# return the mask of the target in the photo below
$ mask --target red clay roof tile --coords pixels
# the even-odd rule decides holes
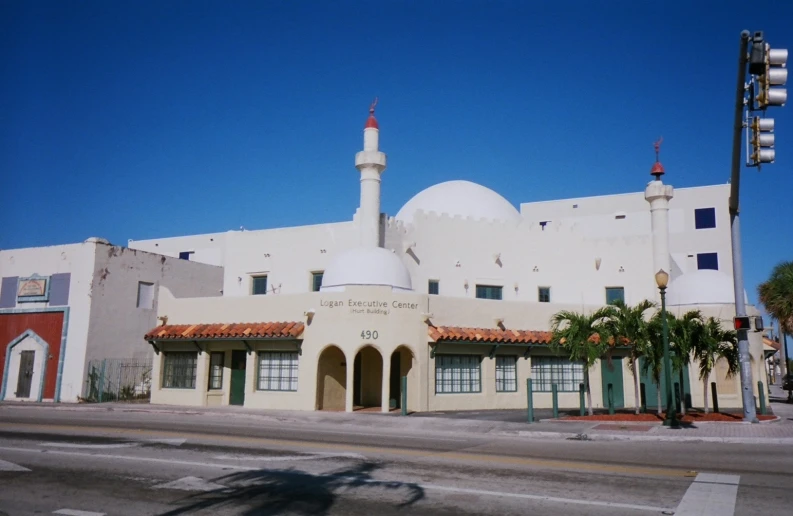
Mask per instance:
[[[282,338],[300,338],[305,325],[301,322],[266,322],[264,323],[226,323],[182,325],[162,325],[151,330],[144,336],[145,340],[202,340],[244,338],[251,339]]]
[[[450,341],[500,343],[529,344],[550,344],[551,333],[546,331],[536,331],[508,329],[469,328],[463,327],[430,326],[428,329],[430,338],[435,342]]]

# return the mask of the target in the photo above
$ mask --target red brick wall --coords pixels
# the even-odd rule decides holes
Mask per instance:
[[[46,377],[45,375],[43,399],[54,399],[58,368],[58,364],[61,352],[61,340],[64,317],[64,312],[40,312],[34,313],[0,314],[0,380],[4,372],[7,349],[8,344],[13,340],[29,329],[33,331],[49,345],[49,354],[47,358]],[[16,378],[8,378],[9,385],[16,385]]]

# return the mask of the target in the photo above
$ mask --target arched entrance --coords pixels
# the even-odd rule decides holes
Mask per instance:
[[[390,369],[390,379],[389,384],[390,388],[389,401],[389,408],[401,409],[402,405],[402,377],[407,377],[407,383],[408,409],[413,404],[409,402],[410,397],[414,395],[415,384],[412,380],[413,376],[411,372],[413,368],[413,355],[410,349],[405,346],[400,346],[391,354]]]
[[[382,399],[382,384],[383,362],[382,356],[378,350],[371,346],[366,346],[357,353],[354,364],[353,397],[353,402],[355,409],[374,407],[381,407]]]
[[[317,368],[317,388],[316,409],[323,410],[345,411],[346,395],[347,368],[345,354],[337,346],[329,346],[320,355]]]

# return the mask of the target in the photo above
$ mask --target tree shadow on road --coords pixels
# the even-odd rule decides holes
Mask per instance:
[[[396,503],[396,508],[406,508],[424,498],[424,490],[418,484],[393,481],[382,481],[373,479],[371,474],[380,467],[372,462],[363,462],[354,466],[323,474],[313,474],[293,469],[281,470],[261,470],[238,472],[211,480],[229,487],[189,496],[175,502],[179,507],[164,513],[159,516],[177,516],[203,510],[212,511],[235,509],[243,511],[235,513],[243,516],[292,514],[301,515],[327,515],[341,493],[356,496],[355,490],[386,490],[394,492],[403,501]]]

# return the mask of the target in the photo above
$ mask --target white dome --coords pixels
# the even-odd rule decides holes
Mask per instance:
[[[722,272],[715,270],[703,269],[684,274],[671,282],[668,288],[667,301],[668,305],[720,304],[734,304],[735,300],[733,283],[732,278]],[[745,299],[748,305],[748,300],[744,291]]]
[[[467,218],[517,222],[521,220],[521,216],[517,209],[503,197],[494,191],[481,185],[468,181],[456,180],[436,184],[420,192],[413,197],[400,209],[395,218],[406,223],[411,223],[416,211],[432,212]]]
[[[399,257],[389,250],[383,248],[376,247],[372,248],[356,248],[341,253],[335,256],[324,273],[322,282],[321,291],[327,291],[342,290],[343,287],[353,285],[365,285],[388,286],[398,290],[412,291],[412,284],[409,272]]]

